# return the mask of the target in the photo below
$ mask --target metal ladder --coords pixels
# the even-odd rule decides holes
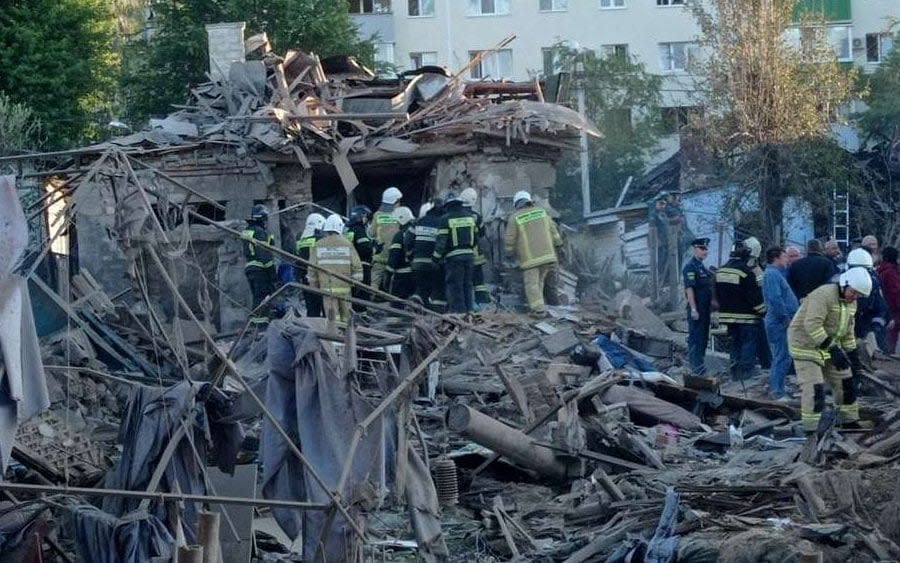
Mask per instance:
[[[847,191],[839,192],[835,187],[833,190],[833,204],[832,208],[833,214],[832,219],[832,239],[837,241],[843,249],[849,249],[850,229],[850,209],[849,194]]]

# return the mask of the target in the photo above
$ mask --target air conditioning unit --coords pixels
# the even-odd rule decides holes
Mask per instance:
[[[852,43],[853,49],[862,49],[863,47],[863,40],[860,38],[853,38]]]

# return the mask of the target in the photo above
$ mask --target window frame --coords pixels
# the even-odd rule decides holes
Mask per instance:
[[[492,17],[510,15],[512,8],[512,0],[488,0],[493,2],[494,10],[493,12],[486,12],[482,11],[484,0],[469,0],[467,12],[467,17]],[[507,9],[501,12],[497,12],[498,3],[503,3]],[[476,12],[472,9],[475,4],[479,5],[479,10]]]
[[[358,15],[374,15],[391,14],[393,11],[393,7],[392,0],[371,0],[372,4],[372,11],[364,11],[366,0],[348,0],[348,12],[351,16]],[[375,8],[376,4],[383,4],[387,4],[387,10],[378,10]],[[352,5],[359,6],[360,11],[352,11]]]
[[[825,26],[826,39],[830,45],[834,48],[835,44],[832,40],[831,32],[835,30],[842,29],[846,30],[846,37],[845,44],[847,53],[847,57],[841,57],[835,48],[835,54],[837,62],[853,62],[853,26],[848,23],[843,24],[829,25]]]
[[[412,18],[434,18],[436,13],[435,0],[407,0],[407,17]],[[431,1],[431,13],[427,14],[422,13],[415,15],[409,13],[410,2],[416,2],[418,7],[419,11],[422,12],[422,4],[427,1]]]
[[[547,0],[550,4],[551,8],[547,9],[541,7],[541,3],[546,0],[538,0],[539,6],[539,12],[544,13],[550,13],[567,12],[569,7],[568,6],[568,0]],[[563,2],[565,5],[561,8],[555,6],[557,2]]]
[[[598,5],[600,10],[622,10],[627,8],[626,0],[598,0]],[[604,6],[603,3],[605,1],[609,2],[610,6]],[[615,5],[616,2],[621,2],[621,5]]]
[[[893,34],[881,32],[865,33],[866,63],[876,65],[882,64],[886,58],[896,47]],[[875,39],[875,45],[877,52],[877,59],[870,59],[870,47],[869,42],[870,38]],[[885,39],[891,42],[891,47],[885,53],[884,44]]]
[[[384,63],[392,66],[396,66],[396,42],[381,41],[374,43],[375,51],[374,55],[374,59],[375,63]],[[379,59],[379,47],[389,47],[391,57],[390,61]]]
[[[416,51],[408,53],[409,67],[412,70],[416,70],[423,67],[428,66],[437,66],[437,51]],[[433,55],[434,59],[434,62],[425,63],[425,55]],[[418,56],[420,60],[419,66],[414,66],[413,61],[415,56]]]
[[[671,42],[662,42],[658,43],[658,52],[660,56],[660,66],[663,74],[689,73],[692,61],[691,52],[696,50],[698,46],[696,42],[688,41],[673,41]],[[683,45],[685,49],[684,56],[685,61],[684,68],[673,68],[664,66],[662,56],[662,46],[668,46],[668,60],[673,62],[677,59],[672,55],[672,48],[676,45]]]
[[[618,43],[616,44],[601,44],[600,49],[601,55],[606,58],[617,57],[628,58],[630,55],[629,51],[630,51],[628,43]],[[620,48],[624,48],[624,53],[620,54],[615,52]]]
[[[656,0],[656,7],[661,8],[668,8],[683,7],[687,5],[687,0]]]
[[[513,73],[513,49],[500,49],[492,53],[487,57],[483,59],[476,65],[472,66],[469,73],[471,79],[478,80],[483,80],[487,79],[496,80],[501,80],[505,78],[511,78]],[[508,52],[509,65],[508,74],[502,72],[494,73],[485,71],[484,65],[486,61],[491,60],[496,57],[499,62],[501,56],[505,56]],[[469,53],[469,60],[481,53],[486,50],[471,50]],[[497,68],[492,70],[502,70],[498,61]]]

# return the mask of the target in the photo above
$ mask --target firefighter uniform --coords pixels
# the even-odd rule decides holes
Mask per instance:
[[[504,239],[506,254],[516,256],[523,274],[525,294],[528,307],[532,313],[544,313],[546,309],[544,299],[544,287],[548,274],[558,266],[557,248],[562,246],[562,240],[556,226],[545,209],[529,204],[514,212],[508,219]]]
[[[446,308],[446,303],[444,287],[444,273],[442,268],[434,259],[433,255],[442,217],[442,206],[431,208],[425,215],[418,220],[413,228],[414,238],[412,253],[413,257],[411,266],[415,280],[415,292],[425,305],[438,312],[444,312]]]
[[[308,317],[321,317],[324,315],[322,305],[322,296],[304,290],[303,295]],[[310,261],[311,250],[315,245],[319,237],[314,235],[298,238],[295,245],[295,255],[304,260]],[[301,264],[295,268],[295,275],[298,282],[305,285],[309,285],[308,266]]]
[[[443,261],[445,272],[445,288],[449,313],[466,313],[474,311],[474,294],[472,282],[472,276],[477,225],[474,213],[465,208],[460,200],[452,200],[447,203],[439,228],[433,256],[436,261]]]
[[[825,403],[825,383],[831,387],[835,406],[844,422],[859,421],[859,413],[855,384],[849,367],[858,363],[857,344],[854,332],[854,318],[858,304],[841,298],[841,291],[838,284],[826,284],[812,291],[801,302],[800,308],[789,326],[788,333],[789,350],[794,361],[801,392],[801,419],[806,431],[815,431]],[[836,362],[833,356],[845,356],[848,361]]]
[[[321,267],[324,271],[311,267],[308,276],[311,285],[334,295],[349,296],[352,288],[348,282],[329,275],[329,272],[338,274],[362,281],[363,274],[361,261],[352,243],[339,233],[331,232],[319,240],[311,250],[310,260],[311,264]],[[346,322],[351,314],[348,300],[331,297],[324,297],[323,304],[325,316],[330,320]]]
[[[371,284],[374,288],[384,290],[384,274],[388,259],[390,247],[394,236],[399,230],[399,224],[390,209],[383,208],[374,213],[370,229],[370,236],[374,249],[374,254],[372,259]]]
[[[361,261],[363,269],[363,282],[367,285],[371,285],[371,275],[373,255],[373,245],[372,241],[369,237],[366,226],[360,221],[350,223],[347,227],[346,237],[353,245]]]
[[[485,240],[485,230],[482,217],[478,212],[473,211],[476,217],[476,239],[475,252],[473,264],[473,286],[475,294],[475,302],[479,304],[487,304],[491,303],[491,297],[490,290],[485,281],[484,270],[487,260],[482,248]]]
[[[732,253],[730,260],[715,273],[715,291],[719,305],[719,322],[726,325],[731,343],[731,374],[736,381],[751,378],[755,373],[759,323],[765,312],[765,305],[760,287],[752,270],[747,266],[747,255]]]
[[[405,299],[411,296],[415,291],[416,284],[413,275],[411,262],[415,236],[413,230],[406,224],[396,233],[390,246],[388,261],[386,268],[386,289],[394,296]]]
[[[270,250],[257,245],[253,241],[260,241],[274,246],[275,241],[274,236],[268,234],[262,223],[257,221],[251,221],[241,235],[244,249],[245,263],[245,275],[250,286],[252,298],[252,306],[254,310],[263,302],[266,297],[275,291],[276,271],[273,254]],[[249,320],[254,323],[260,324],[268,322],[268,314],[264,311],[257,311]]]

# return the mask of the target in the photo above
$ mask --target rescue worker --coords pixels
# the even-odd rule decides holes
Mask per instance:
[[[433,256],[438,233],[440,229],[444,203],[441,198],[436,197],[430,202],[423,204],[420,208],[419,217],[413,230],[414,234],[412,269],[415,280],[415,293],[424,305],[438,312],[443,312],[446,308],[446,302],[444,288],[444,275],[441,266],[435,261]]]
[[[307,218],[303,232],[296,242],[294,252],[298,257],[306,261],[310,261],[311,250],[315,245],[317,240],[321,238],[325,219],[320,213],[311,213]],[[323,317],[322,295],[304,291],[303,295],[306,306],[306,313],[308,317]],[[298,283],[309,285],[308,268],[305,264],[299,264],[295,270],[296,279]]]
[[[385,273],[386,279],[385,284],[388,292],[397,297],[405,299],[411,296],[415,290],[415,281],[413,277],[411,264],[414,241],[414,217],[409,207],[402,206],[394,209],[394,216],[401,229],[396,233],[390,246],[388,261]]]
[[[708,254],[709,238],[696,238],[691,243],[693,251],[693,257],[685,265],[682,271],[688,308],[687,319],[689,331],[688,336],[688,357],[691,369],[695,375],[702,375],[706,373],[705,360],[705,352],[708,345],[713,296],[713,276],[703,263]]]
[[[351,283],[329,275],[329,273],[339,274],[361,282],[363,277],[362,264],[352,243],[343,236],[344,223],[340,216],[333,214],[326,219],[323,227],[324,237],[318,241],[312,249],[310,262],[324,270],[310,267],[309,276],[310,285],[336,296],[351,296]],[[324,313],[329,322],[336,321],[347,322],[350,316],[350,309],[348,300],[335,297],[324,297],[323,302]]]
[[[371,284],[374,288],[384,290],[384,273],[388,258],[389,248],[394,236],[400,228],[393,214],[394,208],[402,197],[400,190],[395,187],[389,187],[383,192],[381,206],[373,215],[369,231],[369,236],[372,241],[374,254],[372,261]]]
[[[762,245],[756,237],[750,237],[744,240],[744,244],[748,247],[750,254],[748,261],[748,265],[754,273],[757,282],[761,289],[763,288],[764,271],[761,262]],[[766,332],[763,320],[761,318],[757,328],[757,357],[759,364],[762,369],[770,369],[772,361]]]
[[[737,381],[744,381],[755,374],[759,323],[766,310],[760,285],[748,264],[750,250],[742,241],[738,241],[730,254],[729,261],[717,270],[715,277],[715,292],[719,307],[719,321],[727,326],[730,341],[731,371],[732,377]]]
[[[447,199],[437,236],[433,256],[436,261],[443,262],[445,273],[445,289],[449,312],[459,314],[474,312],[474,293],[472,285],[472,274],[475,250],[477,225],[475,215],[469,210],[465,208],[459,196],[451,192],[447,195]]]
[[[872,279],[872,287],[871,294],[866,297],[859,297],[857,301],[857,309],[855,321],[855,337],[865,340],[869,333],[873,333],[878,349],[887,351],[886,334],[886,328],[891,320],[891,314],[882,290],[880,280],[874,271],[874,261],[872,255],[864,248],[853,249],[848,255],[846,263],[848,268],[861,267],[867,271]]]
[[[462,191],[460,195],[464,207],[471,211],[476,217],[477,226],[476,237],[475,255],[473,267],[473,287],[475,294],[475,301],[476,305],[487,304],[491,303],[491,297],[490,290],[485,281],[484,272],[484,267],[487,261],[482,247],[485,241],[485,231],[482,215],[473,209],[477,201],[478,195],[475,189],[470,187]]]
[[[274,293],[276,278],[276,269],[273,255],[270,250],[257,245],[254,241],[260,241],[273,246],[275,242],[274,236],[267,232],[268,208],[264,205],[258,204],[253,206],[247,228],[242,233],[245,261],[244,271],[251,289],[253,313],[249,322],[256,324],[266,324],[269,320],[268,313],[264,311],[255,311],[268,295]]]
[[[371,209],[364,205],[358,205],[351,208],[346,234],[349,241],[353,243],[354,248],[359,256],[363,266],[363,282],[367,285],[371,285],[371,276],[373,253],[373,243],[367,231],[369,220],[372,215]]]
[[[543,315],[546,311],[544,296],[544,285],[548,274],[558,266],[557,248],[562,247],[562,240],[556,226],[545,209],[535,206],[530,193],[526,191],[518,191],[513,198],[516,211],[511,214],[507,221],[504,243],[507,256],[515,255],[523,275],[526,302],[530,311],[534,314]]]
[[[862,366],[858,355],[857,344],[854,334],[854,322],[857,298],[871,295],[872,285],[871,276],[864,268],[854,267],[841,274],[838,283],[828,283],[814,290],[804,299],[788,330],[789,351],[794,360],[801,391],[801,419],[806,432],[815,431],[825,404],[825,383],[831,388],[835,407],[838,412],[842,425],[849,427],[858,426],[857,382],[862,376]]]

